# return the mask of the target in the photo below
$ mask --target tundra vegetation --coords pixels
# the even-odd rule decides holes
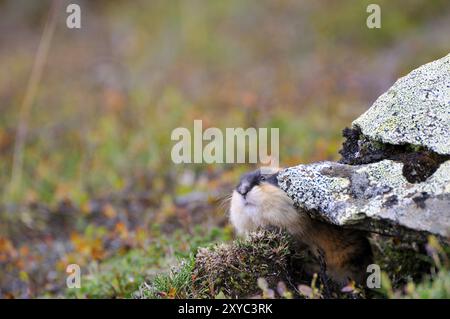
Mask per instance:
[[[189,297],[232,298],[246,296],[270,298],[322,298],[325,293],[319,277],[304,278],[299,267],[307,256],[293,254],[288,235],[278,232],[263,231],[245,239],[236,239],[227,220],[225,199],[242,173],[255,167],[247,164],[174,164],[171,159],[171,132],[178,127],[191,127],[195,120],[202,119],[204,128],[279,128],[280,165],[288,166],[325,160],[338,160],[343,138],[341,132],[399,77],[414,67],[448,54],[449,0],[377,1],[383,11],[381,29],[366,29],[367,6],[371,1],[312,2],[255,0],[247,1],[137,1],[133,4],[123,1],[81,1],[82,29],[67,29],[64,17],[58,18],[39,81],[28,109],[22,107],[36,52],[47,16],[50,1],[0,0],[0,261],[0,298],[62,297],[85,298],[176,298]],[[447,247],[431,237],[428,241],[405,243],[394,237],[382,241],[373,236],[372,241],[383,274],[381,290],[367,292],[359,287],[348,287],[343,291],[331,291],[332,297],[353,298],[446,298],[450,297],[450,272]],[[66,289],[66,266],[77,263],[81,268],[81,289]],[[26,126],[21,157],[14,157],[19,122]]]

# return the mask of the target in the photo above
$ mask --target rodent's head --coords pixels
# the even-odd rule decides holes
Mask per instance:
[[[236,187],[235,191],[240,195],[246,203],[250,205],[253,204],[255,205],[260,203],[263,198],[258,198],[258,192],[260,196],[264,196],[264,191],[267,191],[267,188],[274,187],[278,187],[277,176],[279,172],[268,172],[264,173],[259,169],[245,174],[241,178],[239,183]]]
[[[230,220],[233,225],[240,234],[255,230],[260,227],[273,226],[283,228],[289,228],[291,224],[296,224],[299,216],[294,207],[292,200],[288,197],[286,193],[279,188],[277,178],[279,169],[275,169],[271,171],[258,169],[242,176],[239,183],[233,192],[231,200],[230,213]]]

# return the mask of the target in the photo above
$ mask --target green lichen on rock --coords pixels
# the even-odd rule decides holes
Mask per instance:
[[[450,54],[442,58],[417,68],[407,75],[397,80],[391,88],[377,99],[370,109],[353,122],[353,127],[360,129],[364,136],[386,144],[399,145],[407,144],[425,147],[439,154],[450,155]]]

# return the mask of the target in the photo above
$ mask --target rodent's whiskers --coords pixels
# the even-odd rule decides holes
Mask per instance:
[[[232,194],[227,194],[222,197],[218,199],[219,203],[218,205],[219,209],[219,210],[224,211],[228,211],[230,200],[231,202]]]

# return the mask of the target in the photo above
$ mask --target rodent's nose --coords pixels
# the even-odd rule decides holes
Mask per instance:
[[[243,196],[245,198],[248,192],[250,191],[251,187],[249,183],[245,182],[244,182],[240,184],[239,184],[237,188],[237,192]]]

